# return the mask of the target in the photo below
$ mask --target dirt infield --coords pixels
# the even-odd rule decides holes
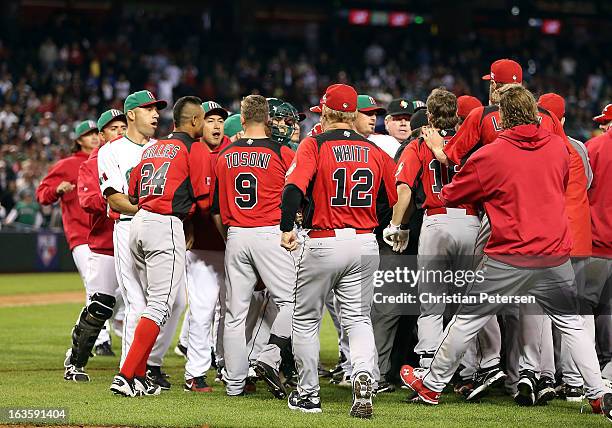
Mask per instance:
[[[44,293],[34,294],[26,294],[14,295],[0,296],[0,308],[5,307],[32,306],[37,305],[59,304],[66,303],[84,303],[85,295],[84,291],[74,291],[72,292]]]

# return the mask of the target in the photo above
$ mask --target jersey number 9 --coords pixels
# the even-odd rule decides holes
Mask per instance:
[[[241,173],[236,176],[235,183],[235,189],[238,194],[235,198],[236,205],[243,209],[251,209],[257,205],[257,178],[251,173]]]

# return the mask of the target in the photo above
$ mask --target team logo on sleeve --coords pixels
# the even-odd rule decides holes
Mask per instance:
[[[287,171],[285,175],[285,179],[286,178],[293,172],[296,167],[296,162],[293,162]]]
[[[395,172],[395,177],[398,177],[402,170],[404,166],[404,162],[401,162],[398,166],[396,173]]]

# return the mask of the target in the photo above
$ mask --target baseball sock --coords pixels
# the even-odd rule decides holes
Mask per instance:
[[[153,321],[145,317],[141,317],[135,330],[133,342],[129,350],[123,365],[120,370],[120,373],[129,379],[133,379],[135,375],[144,376],[144,370],[141,370],[141,363],[144,357],[145,365],[147,358],[153,346],[161,328]]]

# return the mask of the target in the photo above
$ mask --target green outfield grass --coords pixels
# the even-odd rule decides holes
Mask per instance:
[[[0,407],[67,407],[69,412],[69,425],[122,425],[190,427],[208,425],[213,426],[268,427],[313,426],[347,427],[356,425],[390,427],[398,426],[431,427],[530,426],[537,427],[610,426],[601,415],[580,414],[580,405],[555,400],[550,406],[535,408],[518,408],[507,396],[494,395],[477,404],[465,404],[451,393],[443,395],[443,404],[436,407],[405,403],[406,392],[402,391],[382,395],[375,400],[375,418],[371,421],[358,421],[348,416],[351,397],[350,390],[332,386],[322,379],[322,414],[309,415],[290,411],[284,401],[274,400],[260,381],[256,394],[231,399],[225,396],[223,387],[217,384],[213,393],[199,395],[183,392],[182,385],[184,360],[170,352],[166,359],[164,368],[171,375],[172,389],[160,396],[130,399],[113,396],[108,389],[113,376],[117,370],[118,358],[93,358],[88,367],[93,382],[86,384],[63,382],[62,362],[69,343],[69,332],[80,309],[79,304],[56,304],[43,306],[0,308]],[[0,296],[21,291],[40,292],[79,290],[82,286],[77,275],[0,275]],[[326,318],[322,331],[322,357],[329,367],[337,357],[336,337],[330,320]],[[117,340],[113,349],[120,352]]]

